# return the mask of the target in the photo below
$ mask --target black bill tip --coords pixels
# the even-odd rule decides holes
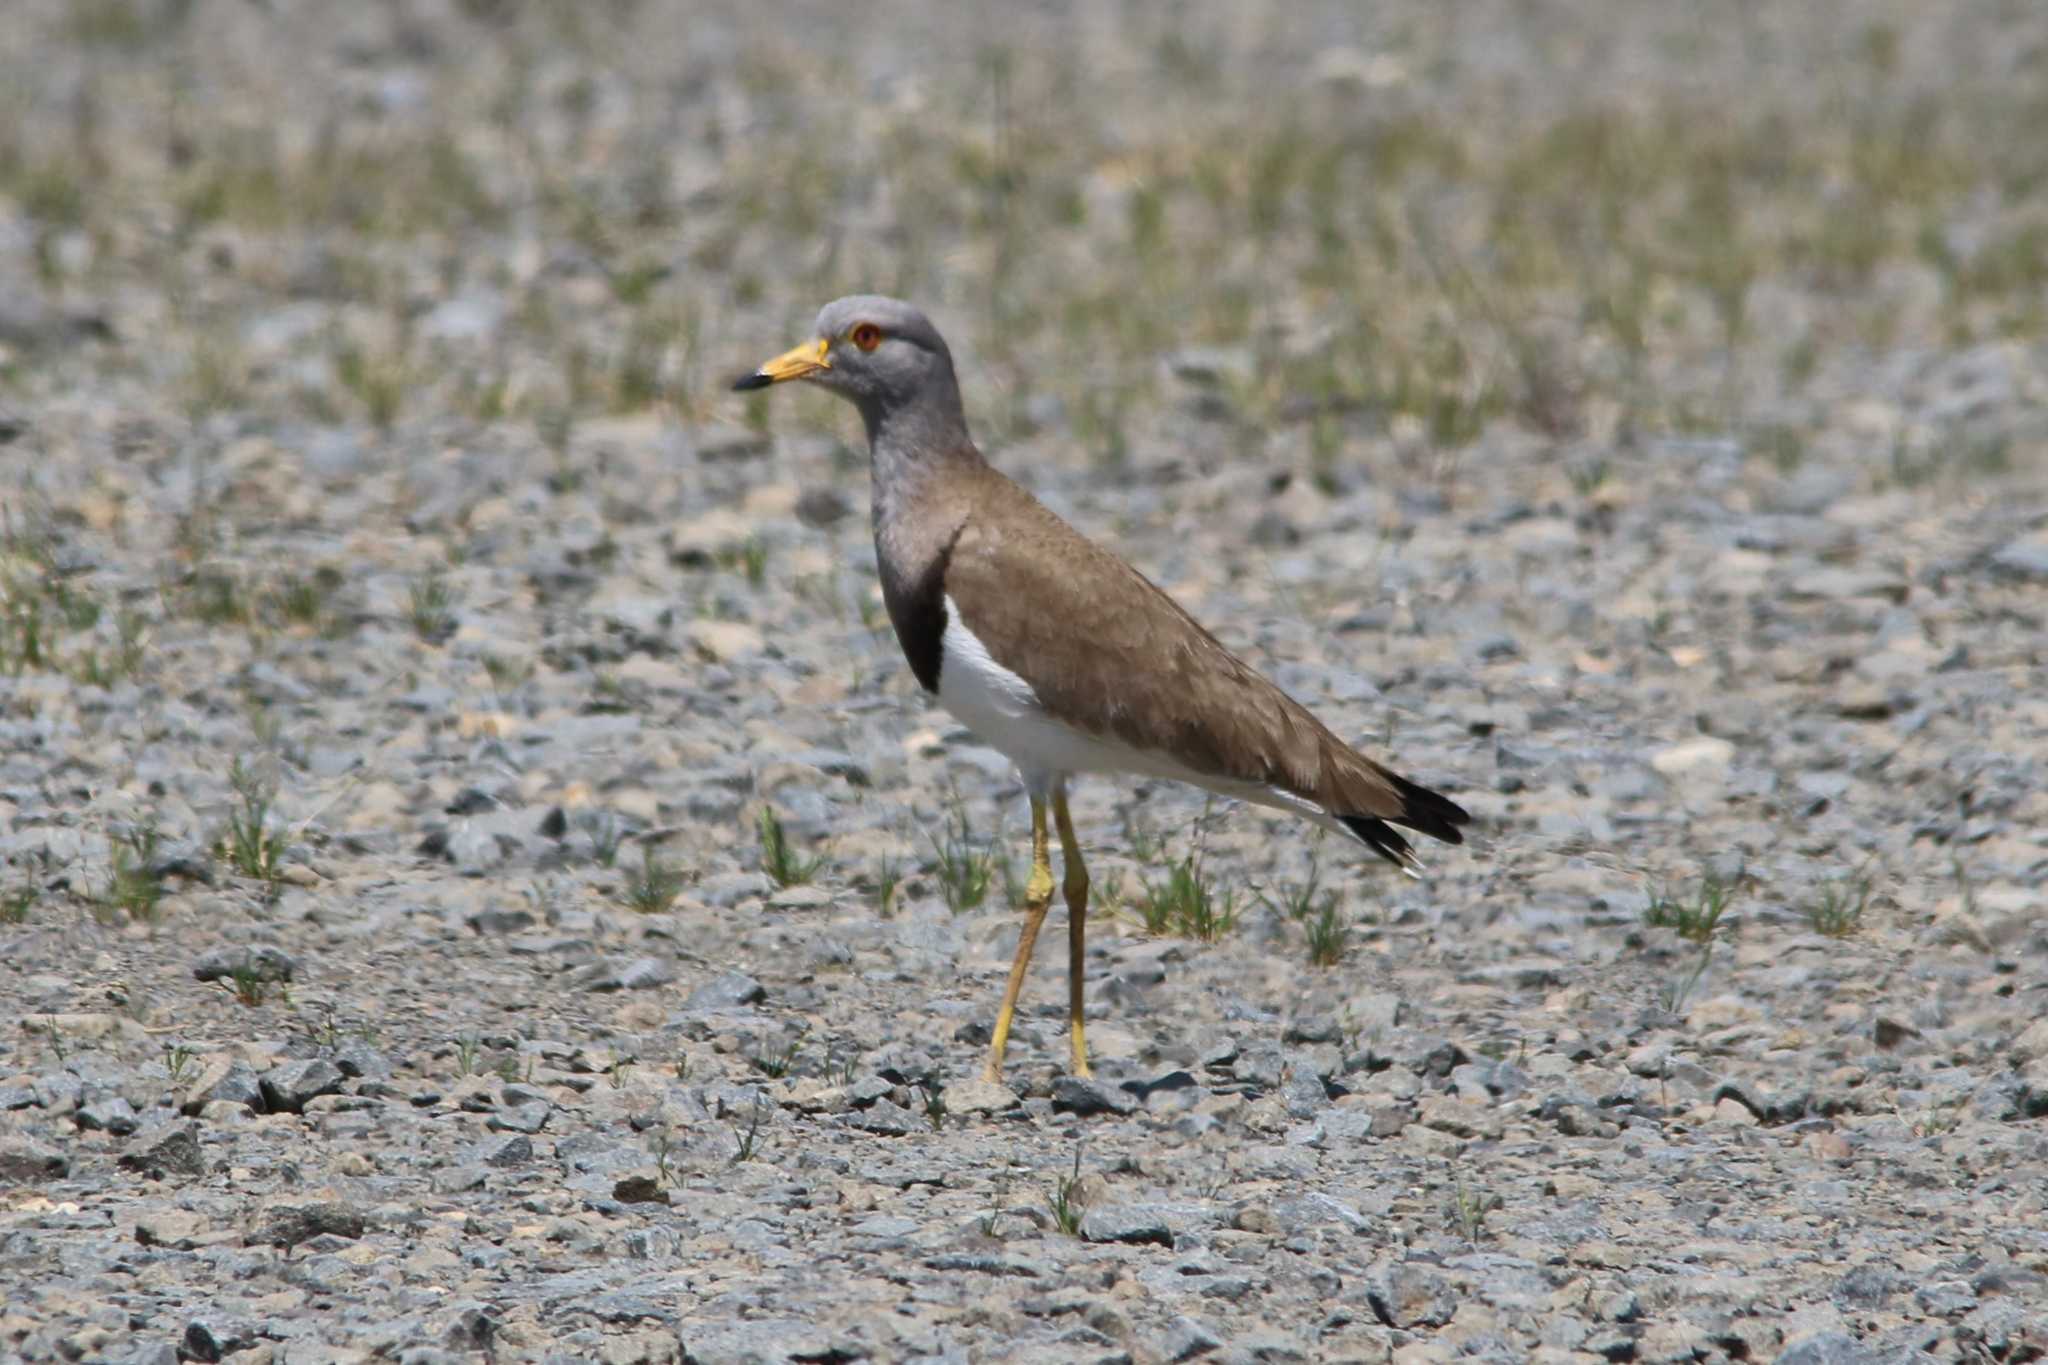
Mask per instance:
[[[733,391],[752,391],[770,386],[775,381],[768,375],[759,371],[742,376],[733,382],[732,387]]]

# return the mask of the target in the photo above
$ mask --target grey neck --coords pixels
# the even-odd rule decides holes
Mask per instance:
[[[888,519],[938,467],[962,459],[979,460],[968,431],[957,388],[949,374],[942,385],[935,385],[912,402],[887,405],[872,400],[858,402],[870,443],[875,515],[878,521]]]

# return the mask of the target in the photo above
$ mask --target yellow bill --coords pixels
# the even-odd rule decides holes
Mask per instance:
[[[809,375],[830,368],[828,341],[822,338],[803,343],[762,365],[753,373],[742,377],[734,383],[733,389],[743,391],[764,388],[775,383],[804,378]]]

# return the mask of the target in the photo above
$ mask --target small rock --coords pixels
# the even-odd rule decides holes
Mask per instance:
[[[1334,1014],[1321,1013],[1294,1017],[1288,1024],[1283,1035],[1283,1041],[1289,1043],[1333,1043],[1341,1041],[1343,1032],[1342,1022]]]
[[[1601,1297],[1595,1306],[1595,1311],[1599,1318],[1605,1321],[1623,1323],[1635,1321],[1642,1313],[1637,1295],[1632,1290],[1622,1289],[1607,1294]]]
[[[1732,764],[1735,748],[1731,741],[1711,736],[1697,736],[1669,746],[1654,754],[1650,761],[1653,769],[1669,779],[1725,773]]]
[[[435,1194],[450,1195],[465,1193],[484,1188],[488,1182],[488,1173],[485,1167],[478,1165],[463,1165],[434,1172],[430,1184],[431,1188]]]
[[[485,1125],[491,1130],[519,1134],[532,1134],[540,1132],[545,1126],[553,1108],[546,1100],[534,1100],[523,1103],[509,1105],[491,1114]]]
[[[391,1063],[378,1051],[360,1039],[345,1041],[332,1052],[332,1059],[345,1078],[356,1079],[388,1079],[392,1073]]]
[[[760,654],[765,647],[765,638],[758,628],[743,622],[699,618],[688,622],[685,632],[698,655],[708,662],[723,663]]]
[[[636,1171],[619,1177],[614,1183],[612,1197],[623,1204],[656,1204],[665,1206],[670,1203],[670,1195],[657,1171]]]
[[[1128,1204],[1088,1210],[1081,1218],[1078,1229],[1081,1239],[1092,1242],[1113,1242],[1137,1244],[1154,1244],[1170,1248],[1175,1245],[1172,1230],[1162,1212],[1155,1207],[1141,1204]]]
[[[259,1078],[264,1101],[272,1112],[299,1112],[316,1096],[339,1093],[344,1078],[338,1066],[324,1058],[313,1058],[282,1063]]]
[[[766,992],[758,981],[743,973],[729,971],[694,989],[684,1002],[684,1010],[708,1010],[737,1009],[761,1003],[766,997]]]
[[[794,512],[800,523],[813,529],[820,529],[835,524],[850,512],[851,505],[843,494],[828,484],[806,488],[800,493],[795,503]]]
[[[649,956],[623,961],[611,958],[601,959],[576,970],[571,979],[578,988],[595,993],[606,993],[624,990],[646,989],[669,984],[674,977],[665,960]]]
[[[1748,1107],[1733,1097],[1725,1097],[1716,1101],[1713,1112],[1713,1117],[1716,1121],[1729,1123],[1741,1126],[1755,1126],[1758,1122],[1757,1115]]]
[[[620,972],[618,978],[621,989],[632,990],[647,989],[670,984],[673,980],[673,973],[667,962],[662,959],[650,956],[643,956],[631,960]]]
[[[208,1220],[202,1215],[191,1211],[172,1209],[158,1209],[138,1217],[135,1226],[136,1242],[143,1246],[157,1246],[180,1250],[192,1250],[195,1238],[210,1230]]]
[[[1609,1329],[1594,1334],[1583,1341],[1579,1349],[1585,1353],[1601,1356],[1618,1365],[1637,1359],[1638,1344],[1635,1332],[1618,1329]]]
[[[532,1141],[522,1133],[510,1133],[487,1139],[478,1145],[471,1155],[473,1159],[486,1166],[505,1167],[523,1164],[533,1159]]]
[[[277,948],[269,946],[238,946],[212,951],[202,956],[192,967],[194,978],[203,982],[240,978],[269,982],[292,982],[295,978],[296,962],[290,955]]]
[[[1019,1101],[1016,1093],[1002,1084],[977,1078],[947,1087],[941,1094],[948,1114],[966,1115],[998,1113],[1015,1108]]]
[[[628,1255],[636,1259],[649,1260],[671,1260],[679,1253],[681,1239],[673,1228],[658,1224],[633,1230],[625,1237],[625,1248]]]
[[[1865,1365],[1878,1359],[1878,1355],[1866,1349],[1848,1334],[1837,1331],[1823,1331],[1802,1336],[1787,1344],[1776,1358],[1777,1365]]]
[[[2038,1058],[2048,1057],[2048,1017],[2034,1021],[2014,1039],[2009,1048],[2014,1065],[2019,1066]]]
[[[1054,1109],[1083,1116],[1105,1113],[1124,1115],[1135,1112],[1138,1106],[1137,1099],[1120,1089],[1109,1086],[1098,1080],[1063,1074],[1054,1082],[1052,1099]]]
[[[1990,565],[1999,573],[2013,578],[2043,580],[2048,580],[2048,530],[2040,530],[2010,541],[1990,554]]]
[[[237,1104],[257,1113],[264,1112],[266,1105],[261,1085],[253,1070],[243,1063],[215,1057],[193,1081],[180,1104],[181,1111],[194,1116],[213,1103]]]
[[[906,1136],[922,1130],[930,1131],[929,1121],[885,1099],[881,1099],[866,1108],[854,1110],[846,1120],[853,1126],[865,1131],[891,1136]]]
[[[1448,1322],[1456,1309],[1456,1299],[1447,1280],[1435,1270],[1417,1263],[1403,1262],[1390,1268],[1382,1282],[1368,1288],[1368,1294],[1376,1312],[1392,1326],[1406,1329],[1421,1326],[1436,1327]]]
[[[1913,1302],[1922,1312],[1939,1317],[1960,1316],[1976,1308],[1979,1302],[1978,1295],[1969,1283],[1957,1279],[1924,1285],[1914,1291]]]
[[[167,1176],[195,1177],[204,1173],[205,1165],[200,1143],[198,1125],[191,1123],[173,1125],[148,1137],[146,1141],[121,1156],[118,1163],[122,1168],[142,1173],[153,1179],[161,1179]]]
[[[1196,389],[1215,390],[1247,381],[1256,369],[1252,352],[1243,347],[1190,346],[1171,353],[1163,359],[1167,371],[1175,379]]]
[[[854,1337],[813,1320],[794,1318],[762,1318],[751,1320],[726,1320],[709,1323],[686,1323],[677,1329],[681,1360],[706,1365],[751,1365],[755,1362],[813,1361],[854,1361],[868,1358],[871,1353],[863,1337]]]
[[[1425,1127],[1466,1139],[1499,1139],[1504,1131],[1503,1120],[1498,1112],[1490,1106],[1444,1096],[1424,1096],[1419,1105],[1419,1120]]]
[[[1313,1073],[1297,1068],[1288,1077],[1281,1087],[1280,1097],[1289,1115],[1297,1119],[1308,1119],[1330,1104],[1327,1090],[1321,1079]]]
[[[68,1159],[61,1153],[20,1137],[0,1136],[0,1181],[24,1183],[65,1178],[69,1172]]]
[[[229,1354],[253,1348],[257,1343],[256,1333],[249,1323],[220,1316],[209,1316],[191,1319],[183,1335],[180,1353],[186,1359],[204,1362],[218,1362]]]
[[[466,917],[466,922],[472,930],[481,935],[498,935],[520,933],[536,924],[535,916],[523,908],[494,906],[475,911]]]
[[[487,1309],[479,1305],[472,1304],[458,1310],[448,1324],[441,1338],[442,1346],[451,1351],[470,1353],[482,1353],[489,1357],[498,1325]]]
[[[310,1204],[277,1206],[268,1210],[255,1240],[260,1243],[288,1249],[325,1234],[354,1241],[364,1235],[366,1223],[363,1213],[352,1205],[337,1200]]]
[[[1878,1047],[1885,1050],[1895,1049],[1909,1038],[1918,1038],[1922,1036],[1918,1029],[1907,1023],[1880,1015],[1873,1023],[1872,1037]]]
[[[74,1119],[79,1128],[88,1131],[105,1131],[118,1136],[125,1136],[137,1131],[138,1120],[134,1110],[125,1097],[115,1094],[100,1094],[81,1104],[75,1113]]]
[[[1177,1363],[1196,1359],[1219,1349],[1223,1344],[1222,1338],[1209,1326],[1198,1319],[1183,1316],[1172,1319],[1160,1343],[1166,1361]]]

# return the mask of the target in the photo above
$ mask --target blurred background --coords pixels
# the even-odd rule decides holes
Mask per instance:
[[[647,412],[681,425],[768,420],[724,392],[725,379],[801,333],[820,302],[857,289],[903,294],[927,307],[955,343],[985,445],[1053,435],[1053,461],[1285,458],[1334,491],[1388,461],[1419,465],[1455,492],[1463,455],[1489,435],[1579,455],[1582,482],[1621,472],[1614,459],[1662,439],[1718,439],[1794,474],[1819,445],[1854,443],[1858,479],[1924,482],[2039,459],[2041,422],[1980,419],[2019,390],[2037,404],[2040,367],[2007,364],[2000,348],[2037,346],[2048,317],[2048,15],[2029,3],[1567,3],[787,4],[455,0],[345,5],[238,0],[12,0],[0,14],[0,401],[158,410],[216,429],[366,428],[422,441],[485,428],[567,444],[576,424]],[[777,421],[850,435],[850,416],[808,395]],[[1897,400],[1927,384],[1965,394],[1908,417]],[[1960,376],[1934,357],[1976,353]]]

